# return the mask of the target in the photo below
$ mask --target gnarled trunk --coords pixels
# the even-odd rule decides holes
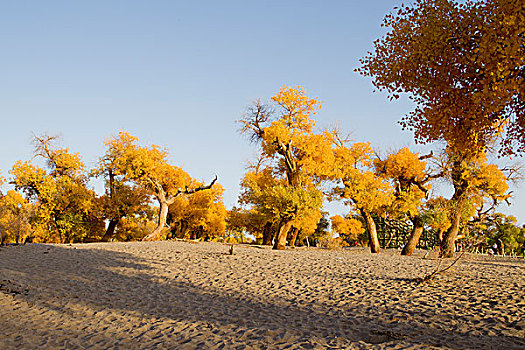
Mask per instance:
[[[156,188],[156,192],[155,195],[159,203],[159,214],[157,227],[155,228],[153,232],[144,237],[143,240],[144,241],[158,240],[161,236],[162,232],[166,225],[169,205],[174,203],[175,199],[180,195],[185,194],[189,195],[207,189],[211,189],[213,185],[217,180],[217,175],[214,179],[210,184],[206,186],[200,186],[196,188],[192,189],[185,188],[185,190],[180,189],[174,194],[170,194],[165,191],[160,181],[156,179],[151,180],[154,184]]]
[[[423,221],[418,215],[412,220],[413,224],[413,228],[408,238],[407,242],[402,251],[401,254],[402,255],[410,256],[416,248],[422,233],[424,229]]]
[[[109,223],[105,233],[101,239],[102,242],[109,242],[112,237],[115,231],[117,225],[119,221],[119,219],[111,219]]]
[[[292,227],[292,234],[290,242],[289,246],[290,245],[291,247],[295,247],[295,244],[298,236],[300,232],[300,229],[296,228],[297,227]]]
[[[451,218],[451,225],[445,233],[441,242],[441,248],[440,257],[446,258],[450,258],[454,257],[455,249],[455,242],[459,232],[462,213],[465,203],[467,190],[469,185],[468,181],[464,178],[460,161],[454,161],[452,168],[452,180],[455,191],[450,201],[456,206],[452,209]]]
[[[292,219],[282,220],[279,230],[279,231],[274,244],[273,249],[280,250],[284,250],[286,246],[286,240],[288,232],[290,229],[292,225],[293,220]]]
[[[160,207],[159,210],[159,214],[157,226],[152,232],[143,238],[143,241],[152,241],[160,239],[161,234],[166,225],[166,220],[168,211],[168,207],[169,205],[167,201],[161,201],[159,198],[159,203]]]
[[[369,233],[369,239],[371,251],[373,253],[379,253],[380,251],[380,246],[378,238],[376,225],[369,211],[362,209],[361,208],[361,213],[365,221],[365,224]]]
[[[445,258],[453,258],[455,251],[455,242],[458,235],[461,220],[461,216],[463,208],[463,201],[459,201],[457,205],[452,214],[452,223],[448,230],[445,233],[441,242],[441,248],[440,257]]]
[[[265,245],[272,245],[273,232],[272,229],[272,224],[269,220],[265,225],[263,229],[263,239],[262,244]]]

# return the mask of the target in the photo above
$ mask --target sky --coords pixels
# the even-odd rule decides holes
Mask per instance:
[[[159,1],[112,0],[68,1],[0,1],[0,113],[3,146],[0,150],[0,176],[9,177],[9,172],[15,161],[32,159],[32,136],[44,133],[61,136],[59,145],[81,154],[88,168],[92,168],[105,151],[104,140],[123,130],[137,136],[142,144],[155,144],[169,148],[171,164],[183,167],[192,177],[208,182],[216,175],[226,190],[224,200],[228,209],[237,203],[240,180],[248,163],[257,153],[257,148],[238,132],[240,119],[248,106],[258,98],[266,100],[277,93],[282,86],[303,86],[309,96],[320,98],[324,106],[317,116],[317,125],[322,128],[336,124],[350,133],[354,141],[370,141],[373,147],[382,151],[403,147],[424,153],[431,149],[439,151],[443,145],[414,145],[412,133],[403,131],[397,122],[414,107],[405,97],[391,103],[383,93],[375,92],[370,80],[355,72],[361,58],[373,48],[373,41],[386,33],[380,26],[383,17],[402,2],[387,0],[361,1],[342,0],[310,1]],[[517,216],[519,224],[525,224],[525,189],[513,185],[512,206],[500,206],[500,211]],[[446,193],[451,190],[441,184],[440,191]],[[91,184],[101,192],[100,181]]]

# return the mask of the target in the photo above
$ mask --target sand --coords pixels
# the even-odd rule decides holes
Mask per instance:
[[[417,251],[414,257],[400,257],[398,251],[388,251],[372,256],[365,247],[336,251],[311,248],[279,251],[249,246],[235,246],[234,255],[229,255],[229,246],[217,243],[177,242],[98,243],[81,245],[55,245],[33,244],[0,248],[0,349],[344,349],[525,349],[525,263],[523,259],[499,258],[466,254],[447,272],[436,276],[433,281],[422,283],[416,279],[432,272],[439,262],[435,259],[423,258],[424,251]],[[444,260],[443,267],[453,261]]]

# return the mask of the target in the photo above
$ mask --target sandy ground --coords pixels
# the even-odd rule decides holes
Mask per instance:
[[[493,258],[471,255],[462,257],[450,271],[438,276],[429,284],[414,280],[433,271],[439,260],[424,258],[421,250],[412,257],[401,257],[396,250],[372,255],[364,248],[336,251],[305,249],[281,251],[237,245],[232,256],[228,254],[229,246],[217,243],[159,242],[137,242],[76,245],[35,245],[0,247],[0,349],[11,349],[316,349],[525,349],[525,263],[523,259]],[[442,267],[453,261],[445,260]]]

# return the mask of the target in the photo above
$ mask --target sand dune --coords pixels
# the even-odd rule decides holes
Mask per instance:
[[[525,349],[525,261],[466,255],[447,273],[437,276],[432,283],[421,283],[413,280],[432,272],[439,260],[422,259],[423,252],[417,252],[415,257],[401,257],[394,250],[373,256],[363,248],[338,251],[303,249],[281,251],[237,245],[233,255],[228,254],[229,246],[217,243],[158,242],[106,243],[82,245],[33,245],[0,247],[0,349],[112,349],[430,349]]]

